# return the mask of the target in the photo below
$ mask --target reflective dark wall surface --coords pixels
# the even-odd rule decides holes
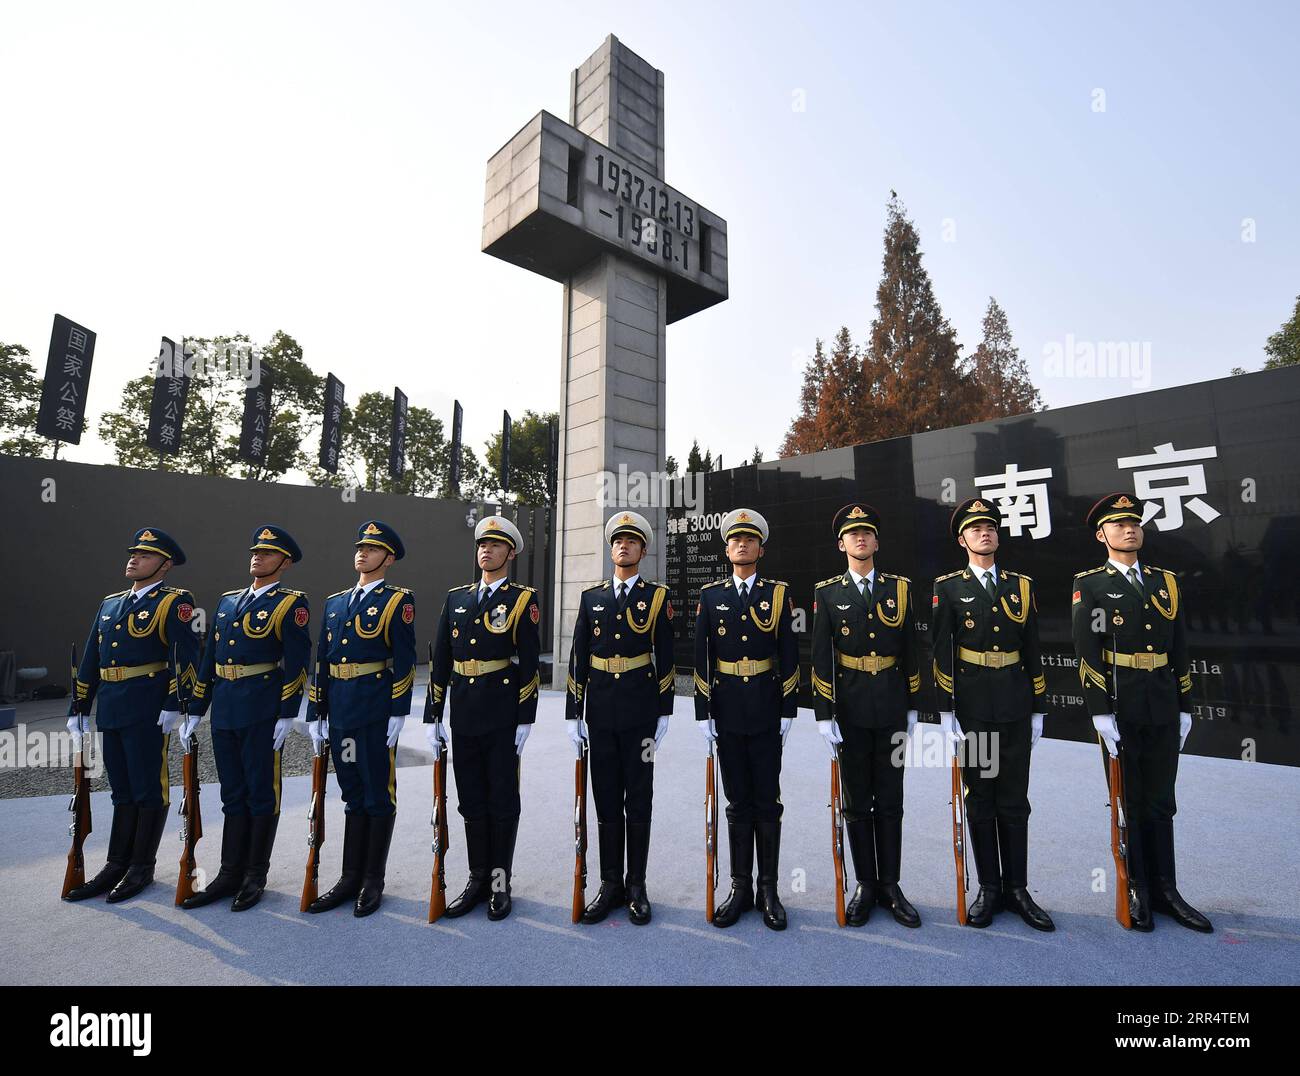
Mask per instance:
[[[1130,490],[1151,504],[1141,561],[1174,571],[1182,583],[1193,663],[1194,728],[1185,749],[1191,753],[1300,766],[1296,713],[1300,697],[1300,367],[1251,374],[707,474],[702,506],[669,511],[666,578],[679,609],[678,664],[685,669],[692,659],[694,610],[700,585],[730,573],[717,527],[723,514],[735,507],[754,507],[766,517],[772,530],[759,571],[790,583],[803,661],[801,705],[811,706],[807,683],[814,584],[845,568],[830,525],[836,509],[851,501],[867,501],[883,515],[877,568],[911,577],[918,593],[917,624],[924,648],[925,706],[934,711],[928,647],[929,594],[934,577],[965,566],[965,553],[948,534],[949,517],[957,502],[976,494],[994,499],[1005,517],[997,564],[1035,578],[1049,692],[1047,735],[1077,740],[1093,740],[1071,644],[1069,618],[1073,574],[1103,563],[1106,552],[1083,523],[1089,506],[1109,491]]]

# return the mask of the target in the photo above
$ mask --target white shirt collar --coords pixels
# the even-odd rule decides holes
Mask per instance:
[[[1129,566],[1110,558],[1107,563],[1127,579],[1130,566]],[[1140,579],[1143,573],[1140,560],[1132,565],[1132,569],[1136,570]]]
[[[352,596],[355,596],[359,591],[362,597],[363,597],[384,581],[382,577],[369,583],[354,585]]]
[[[861,575],[850,568],[849,573],[855,583],[861,591],[864,579],[870,586],[874,587],[874,579],[877,571],[873,568],[865,576]]]
[[[259,597],[271,589],[279,585],[279,579],[275,582],[267,584],[260,587],[250,584],[249,592],[254,598]]]
[[[619,584],[626,584],[629,592],[636,584],[639,579],[639,572],[626,580],[621,580],[616,577],[612,578],[612,584],[617,595]]]
[[[487,585],[488,588],[487,593],[490,597],[503,583],[507,582],[507,577],[502,577]],[[481,576],[476,588],[476,594],[482,591],[484,584]]]
[[[744,580],[733,573],[733,587],[738,591],[742,584],[746,586],[752,591],[753,587],[756,583],[758,579],[757,573]]]
[[[147,585],[132,593],[131,597],[133,601],[137,601],[141,600],[152,590],[161,584],[162,580],[158,580]]]
[[[988,568],[981,568],[972,561],[968,563],[969,569],[974,576],[976,580],[983,584],[983,576],[986,571],[991,573],[995,586],[999,584],[999,575],[996,563]]]

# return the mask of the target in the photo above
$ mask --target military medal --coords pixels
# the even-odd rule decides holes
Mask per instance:
[[[1123,617],[1117,612],[1112,619],[1112,623],[1116,626],[1121,626],[1124,622]]]
[[[968,618],[965,622],[965,627],[968,629],[972,629],[975,627],[975,623],[972,619]]]
[[[375,616],[378,612],[377,607],[372,606],[367,609],[365,613],[369,616]]]
[[[492,610],[492,626],[498,628],[502,627],[505,623],[507,611],[507,607],[504,603],[499,605]]]
[[[759,607],[761,611],[766,612],[770,609],[770,603],[765,600],[760,603]]]
[[[1158,592],[1160,597],[1167,600],[1169,595],[1165,589],[1161,588]]]
[[[1014,603],[1019,603],[1019,598],[1018,594],[1012,593],[1010,596],[1010,600]]]
[[[647,606],[645,601],[639,601],[636,607],[638,611],[646,611]]]
[[[596,624],[593,628],[592,632],[594,636],[599,636],[601,632],[600,625]]]
[[[895,608],[896,604],[895,600],[892,597],[887,599],[885,603],[888,608],[892,610]]]
[[[146,620],[149,616],[149,610],[143,610],[136,614],[136,618],[138,621],[142,621]]]
[[[268,615],[267,610],[262,610],[257,613],[257,619],[260,621],[266,619]]]
[[[716,633],[720,636],[725,636],[726,632],[725,626],[719,626]]]
[[[841,634],[846,636],[850,634],[850,630],[849,625],[845,624],[841,626]]]

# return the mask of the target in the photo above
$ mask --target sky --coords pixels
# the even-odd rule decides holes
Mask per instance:
[[[896,189],[916,227],[937,297],[969,356],[990,295],[1005,308],[1016,343],[1051,408],[1208,379],[1263,364],[1263,341],[1287,319],[1300,292],[1298,7],[1275,4],[737,3],[661,0],[650,6],[573,3],[133,3],[57,2],[0,6],[0,340],[27,345],[42,371],[56,311],[98,332],[85,437],[60,455],[87,462],[113,462],[94,430],[127,379],[148,371],[163,337],[291,333],[317,373],[336,372],[350,398],[396,386],[449,423],[453,398],[463,402],[466,440],[477,447],[500,427],[500,414],[559,407],[561,286],[480,252],[486,160],[541,108],[568,120],[569,75],[611,33],[665,74],[666,181],[728,220],[730,299],[668,328],[668,451],[683,460],[694,436],[728,463],[775,454],[795,412],[805,358],[842,325],[865,340],[873,317],[887,198]],[[1085,359],[1100,348],[1126,360],[1098,374]]]

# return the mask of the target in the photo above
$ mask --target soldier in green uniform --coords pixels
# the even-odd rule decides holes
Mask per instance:
[[[1107,552],[1105,564],[1075,576],[1072,598],[1072,631],[1086,705],[1107,752],[1120,758],[1128,819],[1128,863],[1132,928],[1142,931],[1153,930],[1152,910],[1162,912],[1189,929],[1209,933],[1213,929],[1209,920],[1181,897],[1176,886],[1173,824],[1178,756],[1191,728],[1191,676],[1181,589],[1174,573],[1138,560],[1144,537],[1142,503],[1128,493],[1113,493],[1099,500],[1088,513],[1087,524]]]
[[[845,912],[848,925],[863,926],[876,902],[890,909],[898,923],[919,928],[922,919],[900,889],[904,770],[900,752],[917,720],[916,700],[920,685],[913,604],[909,579],[877,571],[873,560],[879,544],[880,515],[871,506],[860,503],[843,506],[831,523],[838,547],[848,558],[845,572],[815,585],[812,661],[813,701],[818,730],[841,761],[845,824],[858,884]]]
[[[951,533],[968,557],[967,567],[935,579],[932,603],[931,632],[935,678],[942,722],[955,751],[964,744],[963,777],[969,833],[979,880],[979,892],[968,912],[967,925],[986,928],[1005,903],[1038,931],[1053,931],[1054,923],[1029,895],[1027,879],[1030,755],[1043,730],[1046,687],[1038,635],[1036,602],[1032,578],[1000,568],[996,562],[1001,519],[997,509],[978,497],[960,504],[950,519]]]

